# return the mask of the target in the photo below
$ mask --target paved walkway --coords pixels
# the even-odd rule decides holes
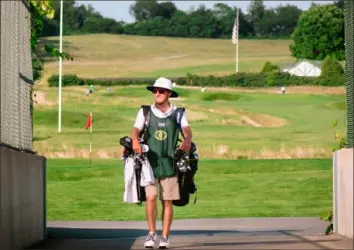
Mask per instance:
[[[327,223],[316,218],[239,218],[237,219],[205,219],[177,220],[173,222],[172,229],[172,233],[170,237],[171,245],[171,249],[353,249],[353,241],[334,235],[325,236],[324,231]],[[147,234],[146,226],[146,222],[95,221],[54,221],[48,223],[48,239],[28,249],[95,249],[99,250],[103,249],[107,250],[114,249],[118,250],[143,249],[143,243]],[[162,225],[159,221],[158,226]]]

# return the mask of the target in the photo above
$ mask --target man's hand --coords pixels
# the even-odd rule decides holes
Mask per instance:
[[[132,147],[134,151],[138,154],[141,154],[142,152],[141,144],[140,144],[139,140],[135,139],[137,140],[133,140],[132,143]]]
[[[141,154],[142,152],[141,143],[140,145],[139,138],[139,133],[140,133],[139,129],[138,129],[134,127],[132,130],[131,134],[132,142],[132,146],[133,152],[134,150],[137,154]]]
[[[191,148],[191,139],[187,138],[185,138],[182,142],[179,148],[186,152],[189,152]]]

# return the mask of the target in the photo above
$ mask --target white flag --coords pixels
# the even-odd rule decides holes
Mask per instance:
[[[236,17],[235,20],[232,33],[232,42],[233,44],[237,44],[238,40],[238,17]]]

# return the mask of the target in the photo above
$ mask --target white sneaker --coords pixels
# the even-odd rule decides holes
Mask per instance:
[[[159,247],[159,249],[165,249],[169,248],[169,241],[168,237],[162,236],[160,240]]]
[[[146,248],[155,248],[157,240],[157,234],[155,233],[149,233],[145,241],[144,246]]]

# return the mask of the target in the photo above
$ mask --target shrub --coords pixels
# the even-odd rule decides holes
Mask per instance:
[[[142,78],[122,78],[118,79],[112,78],[98,78],[94,79],[83,79],[85,83],[85,85],[90,85],[109,86],[114,86],[119,85],[123,86],[128,85],[146,85],[156,79]]]
[[[341,86],[345,85],[345,77],[343,76],[337,76],[335,75],[331,77],[322,77],[322,76],[317,79],[317,85],[322,86]]]
[[[258,73],[248,73],[243,72],[224,76],[200,76],[188,74],[186,77],[173,77],[169,78],[178,85],[199,86],[230,87],[241,87],[256,88],[260,87],[283,86],[318,85],[325,86],[341,86],[345,84],[344,76],[321,77],[317,78],[313,77],[305,77],[293,76],[286,72]],[[74,75],[63,75],[62,80],[62,86],[86,85],[111,86],[138,85],[146,85],[153,84],[157,77],[151,78],[103,78],[89,79],[79,78]],[[58,87],[58,76],[54,75],[47,80],[50,87]]]
[[[331,56],[327,56],[324,60],[321,69],[321,75],[318,80],[319,81],[319,85],[324,86],[340,86],[345,84],[345,81],[344,70],[342,66],[339,62],[339,61],[334,58],[336,57]]]
[[[207,101],[223,100],[228,101],[235,101],[240,99],[244,96],[238,94],[226,93],[208,93],[202,96],[202,100]]]
[[[79,86],[84,85],[84,80],[79,78],[75,75],[63,75],[62,78],[62,86]],[[52,75],[48,80],[48,85],[51,87],[58,87],[59,85],[59,76],[57,75]]]
[[[280,72],[280,68],[276,65],[271,63],[272,62],[267,61],[264,65],[261,71],[261,73],[267,73]]]
[[[343,76],[344,74],[344,70],[338,60],[331,56],[327,56],[324,60],[321,69],[321,77],[325,77],[330,78],[336,76]]]
[[[110,86],[114,86],[121,85],[119,86],[130,85],[146,85],[151,84],[157,79],[155,78],[93,78],[95,79],[89,78],[91,79],[80,78],[75,75],[63,75],[62,78],[62,86],[66,86],[89,85]],[[58,87],[59,85],[59,76],[57,75],[52,75],[48,80],[48,85],[51,87]],[[172,81],[184,83],[186,81],[180,78],[168,78],[172,80]]]

